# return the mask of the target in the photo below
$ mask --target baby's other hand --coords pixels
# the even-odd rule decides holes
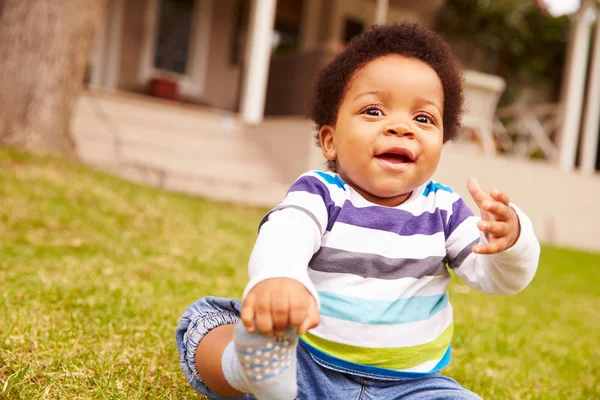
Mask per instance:
[[[520,225],[518,217],[516,213],[509,205],[509,197],[504,193],[496,189],[492,189],[489,194],[483,190],[475,179],[469,179],[467,186],[472,197],[481,211],[481,216],[482,220],[478,222],[478,228],[485,233],[488,240],[488,244],[480,244],[473,247],[473,252],[480,254],[493,254],[501,252],[508,249],[514,245],[518,239],[520,234]]]
[[[285,278],[272,278],[258,283],[248,294],[243,303],[241,314],[241,320],[248,331],[253,332],[256,328],[265,335],[278,334],[283,334],[289,326],[297,328],[299,335],[303,335],[308,330],[318,325],[319,321],[319,314],[315,299],[303,284],[293,279]]]

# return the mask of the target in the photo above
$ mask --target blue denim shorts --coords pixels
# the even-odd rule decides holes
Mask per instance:
[[[438,399],[453,400],[482,400],[479,396],[460,386],[455,380],[437,373],[418,378],[408,378],[391,381],[376,380],[332,370],[317,363],[300,341],[297,352],[298,362],[297,378],[298,384],[298,400],[364,400],[387,399],[426,400]],[[238,300],[213,297],[205,297],[193,303],[182,316],[176,330],[176,339],[182,368],[188,381],[195,390],[212,399],[224,399],[211,391],[203,382],[196,368],[196,351],[199,343],[210,330],[225,324],[236,324],[239,320],[241,304]],[[256,399],[250,394],[237,398],[245,400]]]

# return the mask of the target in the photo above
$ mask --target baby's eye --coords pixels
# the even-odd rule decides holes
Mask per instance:
[[[425,115],[418,115],[415,119],[417,122],[427,124],[434,124],[433,119]]]
[[[379,108],[373,107],[369,107],[363,111],[363,113],[370,116],[377,117],[383,116],[383,112]]]

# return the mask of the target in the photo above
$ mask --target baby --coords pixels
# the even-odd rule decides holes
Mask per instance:
[[[499,190],[484,191],[473,178],[467,182],[468,189],[482,215],[476,218],[458,194],[448,187],[431,180],[440,160],[443,143],[457,136],[462,105],[461,77],[449,47],[438,35],[413,25],[376,26],[353,40],[319,75],[311,115],[318,128],[318,140],[330,171],[309,171],[298,178],[281,204],[264,216],[249,263],[250,278],[241,303],[236,300],[208,297],[193,303],[180,320],[176,334],[182,368],[193,387],[210,398],[237,397],[248,399],[480,399],[440,372],[450,361],[453,315],[447,291],[451,269],[471,287],[488,294],[514,294],[525,288],[533,278],[538,264],[540,248],[529,219]]]

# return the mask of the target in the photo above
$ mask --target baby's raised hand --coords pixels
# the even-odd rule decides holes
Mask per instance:
[[[289,326],[297,328],[299,335],[303,335],[307,330],[319,325],[319,314],[315,299],[305,287],[298,281],[287,278],[272,278],[258,283],[248,294],[243,303],[241,314],[241,320],[248,331],[253,332],[256,328],[265,335],[276,334],[283,334]]]
[[[481,211],[481,216],[482,220],[478,222],[478,228],[485,233],[488,240],[488,244],[480,244],[473,247],[473,252],[480,254],[492,254],[501,252],[513,246],[519,237],[520,231],[520,226],[518,217],[516,213],[509,205],[509,197],[504,193],[496,189],[492,189],[489,194],[483,190],[475,179],[468,179],[467,186],[472,197]]]

